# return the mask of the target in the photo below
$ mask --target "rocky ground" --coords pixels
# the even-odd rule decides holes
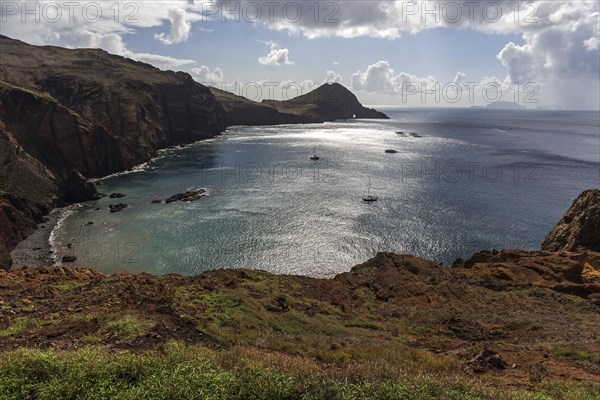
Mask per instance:
[[[265,272],[246,270],[211,271],[195,277],[118,274],[107,276],[91,270],[62,267],[17,270],[0,274],[0,353],[23,348],[74,350],[88,346],[100,346],[110,351],[152,352],[173,339],[190,345],[199,344],[220,352],[238,346],[284,354],[316,362],[320,368],[340,368],[350,362],[381,363],[391,369],[407,366],[426,373],[440,373],[483,378],[499,385],[533,388],[548,379],[600,383],[600,253],[588,251],[555,253],[545,252],[504,251],[478,254],[461,266],[446,268],[414,256],[383,253],[347,273],[325,280],[294,276],[275,276]]]

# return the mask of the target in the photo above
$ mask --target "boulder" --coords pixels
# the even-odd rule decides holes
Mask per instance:
[[[196,201],[206,196],[206,189],[199,189],[194,191],[189,191],[185,193],[176,194],[168,198],[168,199],[164,202],[168,204],[180,201],[187,202],[191,202]]]
[[[542,245],[541,249],[547,251],[574,251],[581,248],[587,249],[595,251],[600,251],[600,189],[592,189],[585,191],[578,196],[567,211],[547,236]]]
[[[110,212],[113,213],[119,212],[127,208],[128,208],[128,204],[124,203],[120,203],[116,204],[113,204],[109,205]]]

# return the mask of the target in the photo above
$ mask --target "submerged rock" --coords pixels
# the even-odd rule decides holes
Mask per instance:
[[[116,192],[118,193],[114,193],[110,194],[109,198],[113,199],[126,197],[126,194],[124,193]]]
[[[124,203],[121,203],[117,204],[113,204],[109,205],[110,212],[113,213],[119,212],[127,208],[128,208],[128,204]]]
[[[198,190],[177,194],[170,197],[164,202],[168,204],[180,201],[187,202],[191,202],[196,201],[202,198],[206,197],[206,189],[198,189]]]
[[[77,257],[75,256],[70,255],[66,255],[62,257],[62,262],[69,263],[71,263],[77,260]]]

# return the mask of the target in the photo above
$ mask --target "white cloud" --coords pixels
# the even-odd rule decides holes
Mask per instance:
[[[189,39],[191,28],[191,23],[186,20],[186,10],[173,6],[168,11],[168,18],[171,24],[171,30],[169,34],[160,33],[155,35],[155,38],[168,45],[185,42]]]
[[[110,33],[105,35],[99,34],[91,34],[87,35],[87,41],[88,45],[78,46],[79,47],[84,47],[101,48],[112,54],[120,55],[134,60],[151,64],[164,70],[176,69],[196,63],[195,61],[187,59],[179,59],[162,55],[147,53],[137,53],[127,49],[123,41],[121,35]]]
[[[417,106],[458,106],[467,107],[475,105],[483,106],[500,101],[520,103],[528,107],[535,107],[539,105],[536,101],[535,88],[527,88],[513,84],[508,77],[504,79],[499,79],[495,77],[485,77],[475,82],[467,81],[465,72],[457,72],[453,80],[448,82],[441,81],[432,76],[422,77],[405,72],[395,72],[388,61],[379,61],[368,66],[365,71],[359,71],[352,75],[352,89],[360,93],[369,95],[370,101],[383,101],[389,104]],[[532,95],[525,101],[528,94]]]
[[[455,77],[453,81],[455,83],[458,85],[463,85],[464,81],[465,83],[466,73],[460,72],[458,72]]]
[[[183,67],[191,65],[197,63],[193,60],[187,59],[180,59],[167,56],[160,55],[148,53],[135,53],[127,50],[123,55],[124,56],[138,61],[147,63],[155,66],[161,69],[166,70],[178,70]]]
[[[327,75],[323,82],[324,83],[342,83],[342,76],[333,71],[326,71],[326,75]]]
[[[19,7],[31,10],[37,7],[42,10],[49,5],[61,5],[62,18],[53,22],[43,18],[37,22],[30,16],[31,21],[22,22],[20,13],[1,15],[2,21],[2,34],[36,45],[45,45],[49,44],[71,48],[101,48],[111,53],[131,58],[139,61],[146,62],[163,69],[175,69],[196,63],[192,60],[175,58],[163,55],[144,53],[136,53],[128,49],[123,40],[123,35],[135,33],[138,28],[146,28],[162,26],[164,22],[165,9],[177,8],[184,9],[190,5],[186,0],[180,0],[148,1],[135,3],[138,7],[137,11],[132,8],[124,9],[124,3],[117,3],[121,7],[118,19],[114,17],[114,2],[83,1],[71,3],[73,19],[69,19],[70,12],[65,3],[46,0],[38,1],[26,0],[17,2]],[[100,13],[104,17],[94,22],[89,22],[90,18],[96,15],[96,7],[100,7]],[[191,21],[199,18],[196,14],[187,13],[187,19]],[[91,5],[88,14],[84,14],[84,10],[87,5]],[[0,7],[0,14],[5,12],[4,8]]]
[[[532,82],[540,86],[540,94],[555,106],[565,108],[598,108],[600,101],[597,94],[600,89],[598,74],[600,70],[600,57],[598,53],[598,39],[600,32],[598,23],[600,16],[597,2],[595,8],[584,2],[568,2],[555,7],[548,15],[548,23],[538,29],[524,32],[523,35],[524,45],[509,43],[496,56],[507,69],[510,82],[523,85]]]
[[[583,42],[584,45],[588,51],[598,51],[600,47],[600,40],[596,37],[591,37]]]
[[[289,60],[289,50],[286,48],[279,48],[278,44],[272,41],[267,41],[267,42],[258,40],[260,42],[266,44],[270,46],[270,52],[265,56],[261,57],[260,56],[258,60],[260,64],[264,65],[279,66],[288,65],[292,65],[295,63]]]
[[[356,90],[360,90],[368,92],[376,92],[392,94],[400,94],[407,90],[412,90],[415,88],[431,88],[435,86],[436,81],[432,76],[422,78],[403,72],[396,74],[394,70],[387,61],[382,60],[368,66],[365,72],[357,71],[352,77],[352,88]]]
[[[208,84],[210,83],[215,84],[220,83],[224,81],[224,75],[222,70],[217,66],[212,72],[209,67],[203,65],[198,68],[193,68],[190,70],[193,78],[197,81],[204,84]]]

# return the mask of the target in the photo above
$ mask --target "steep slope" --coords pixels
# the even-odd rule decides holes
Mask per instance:
[[[333,121],[337,119],[350,119],[354,118],[375,119],[388,119],[387,115],[378,111],[362,106],[355,95],[342,85],[337,83],[325,84],[314,90],[308,93],[286,101],[263,101],[276,108],[281,112],[302,115],[322,121]]]
[[[226,112],[228,125],[270,125],[300,123],[319,123],[344,119],[362,118],[369,119],[388,119],[387,115],[378,111],[362,106],[354,94],[342,85],[336,83],[332,84],[325,84],[308,93],[286,101],[264,100],[259,103],[216,88],[209,88],[223,106]]]
[[[584,192],[577,197],[569,209],[563,216],[548,235],[542,245],[542,250],[555,251],[573,251],[581,247],[596,251],[600,251],[600,189],[592,189]]]
[[[224,112],[208,88],[194,81],[189,74],[165,71],[96,49],[82,49],[74,50],[48,46],[38,48],[0,35],[0,79],[13,87],[6,89],[2,99],[2,118],[7,127],[30,154],[37,156],[43,153],[44,163],[51,159],[51,168],[70,164],[87,177],[98,177],[126,169],[148,160],[158,148],[212,137],[225,130]],[[60,132],[62,136],[54,138],[55,145],[41,151],[37,135],[50,136]],[[55,104],[43,104],[27,95],[25,91],[36,92]],[[70,151],[57,151],[56,146],[70,147]]]
[[[225,109],[227,126],[240,125],[258,126],[269,125],[320,122],[320,120],[312,119],[299,115],[289,113],[281,112],[275,108],[265,103],[256,102],[230,92],[211,87],[210,89],[218,101]]]
[[[44,214],[58,205],[89,200],[95,196],[95,186],[87,182],[87,178],[103,176],[128,169],[151,158],[159,148],[213,137],[225,129],[224,110],[207,88],[193,80],[188,74],[163,71],[148,65],[93,49],[74,50],[48,46],[41,47],[0,36],[0,121],[2,125],[2,160],[7,167],[0,171],[0,188],[3,192],[0,241],[0,267],[10,266],[8,251],[33,230]],[[19,166],[26,165],[45,170],[44,184],[23,174]],[[37,188],[43,189],[48,197],[28,196]],[[23,156],[18,158],[13,147]]]
[[[20,241],[28,236],[42,220],[43,216],[54,206],[58,198],[58,187],[56,177],[37,160],[25,152],[23,148],[18,144],[13,135],[5,130],[4,125],[0,120],[0,266],[10,266],[11,262],[9,251]]]

